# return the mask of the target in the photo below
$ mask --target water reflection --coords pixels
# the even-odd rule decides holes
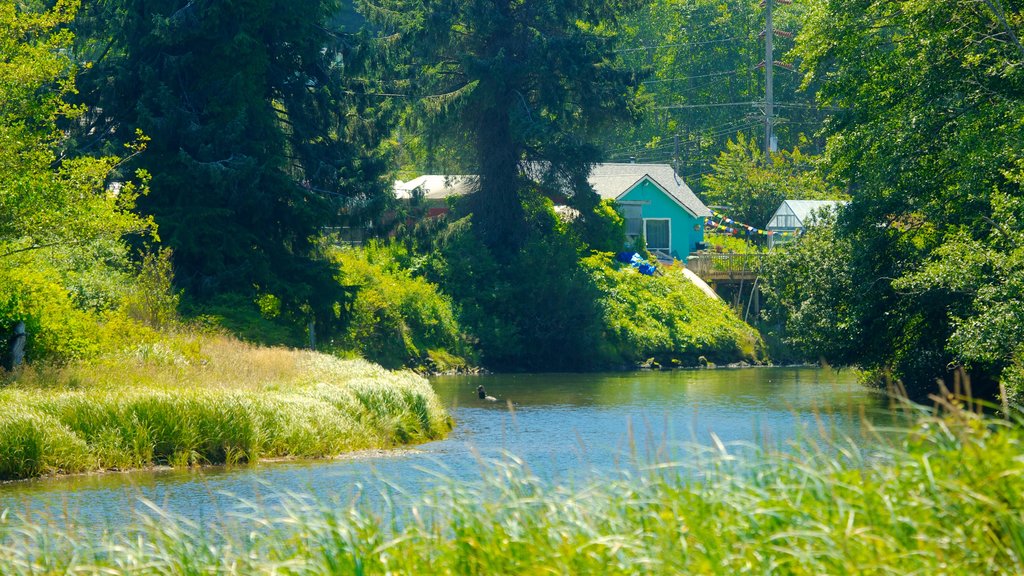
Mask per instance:
[[[637,459],[667,458],[680,442],[710,443],[713,433],[724,442],[749,441],[781,446],[799,435],[820,430],[859,438],[864,413],[881,426],[892,422],[884,397],[859,387],[850,373],[802,368],[565,375],[505,375],[437,378],[432,383],[459,423],[449,439],[406,450],[358,455],[336,460],[270,463],[244,468],[209,468],[191,471],[170,470],[92,475],[0,485],[0,506],[20,515],[39,515],[115,529],[133,517],[143,499],[204,524],[223,518],[226,510],[238,507],[238,497],[262,503],[284,490],[328,499],[379,498],[381,493],[394,494],[399,487],[415,493],[429,489],[440,477],[464,480],[479,479],[481,459],[501,459],[506,452],[521,458],[535,475],[554,481],[577,481],[629,467]],[[500,401],[484,403],[475,396],[479,383]]]

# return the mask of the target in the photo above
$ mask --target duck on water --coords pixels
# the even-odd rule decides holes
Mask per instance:
[[[482,400],[493,402],[498,401],[495,397],[487,395],[483,385],[478,385],[477,390],[478,398]]]

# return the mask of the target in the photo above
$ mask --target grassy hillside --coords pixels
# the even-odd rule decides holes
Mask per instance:
[[[47,474],[166,465],[177,466],[251,462],[270,457],[323,457],[360,449],[390,447],[442,437],[451,427],[450,420],[427,381],[411,373],[395,373],[361,360],[344,360],[314,352],[253,346],[225,337],[183,336],[142,345],[121,354],[59,368],[28,369],[0,391],[0,479],[24,478]]]
[[[764,345],[757,331],[743,322],[724,302],[709,297],[683,275],[682,270],[663,267],[659,276],[645,276],[629,267],[615,267],[606,256],[596,255],[583,261],[598,287],[603,329],[602,354],[607,362],[633,363],[653,358],[665,366],[694,366],[701,362],[722,363],[745,361],[753,363],[763,359]]]

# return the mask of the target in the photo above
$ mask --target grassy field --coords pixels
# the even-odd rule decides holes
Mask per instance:
[[[0,391],[0,479],[28,478],[46,474],[167,465],[176,466],[254,462],[263,458],[329,456],[360,449],[384,448],[442,437],[451,429],[450,419],[426,380],[408,372],[390,372],[363,360],[344,360],[314,352],[252,346],[226,337],[180,336],[170,342],[146,344],[119,356],[65,367],[24,372]]]
[[[0,573],[11,575],[50,573],[119,574],[926,574],[1018,574],[1024,571],[1024,434],[1020,426],[958,410],[942,418],[923,416],[912,429],[885,432],[870,451],[862,451],[854,442],[808,443],[790,454],[717,446],[689,449],[678,459],[584,486],[554,486],[538,480],[516,461],[487,468],[480,483],[449,483],[405,503],[380,505],[376,510],[294,496],[272,511],[254,508],[214,529],[155,513],[133,530],[101,534],[87,527],[52,530],[5,515],[0,522]]]

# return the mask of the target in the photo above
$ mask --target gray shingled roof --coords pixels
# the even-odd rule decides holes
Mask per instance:
[[[668,164],[607,163],[595,165],[588,179],[600,198],[616,200],[645,177],[649,178],[663,189],[679,204],[698,217],[711,217],[710,211]],[[419,188],[424,192],[425,198],[430,199],[469,193],[475,183],[476,176],[459,176],[425,175],[408,182],[396,182],[394,188],[397,199],[406,199],[410,197],[413,190]]]
[[[698,217],[711,217],[711,212],[707,207],[675,172],[669,164],[606,163],[595,165],[588,180],[598,194],[604,199],[617,199],[646,176],[660,186],[679,204]]]

